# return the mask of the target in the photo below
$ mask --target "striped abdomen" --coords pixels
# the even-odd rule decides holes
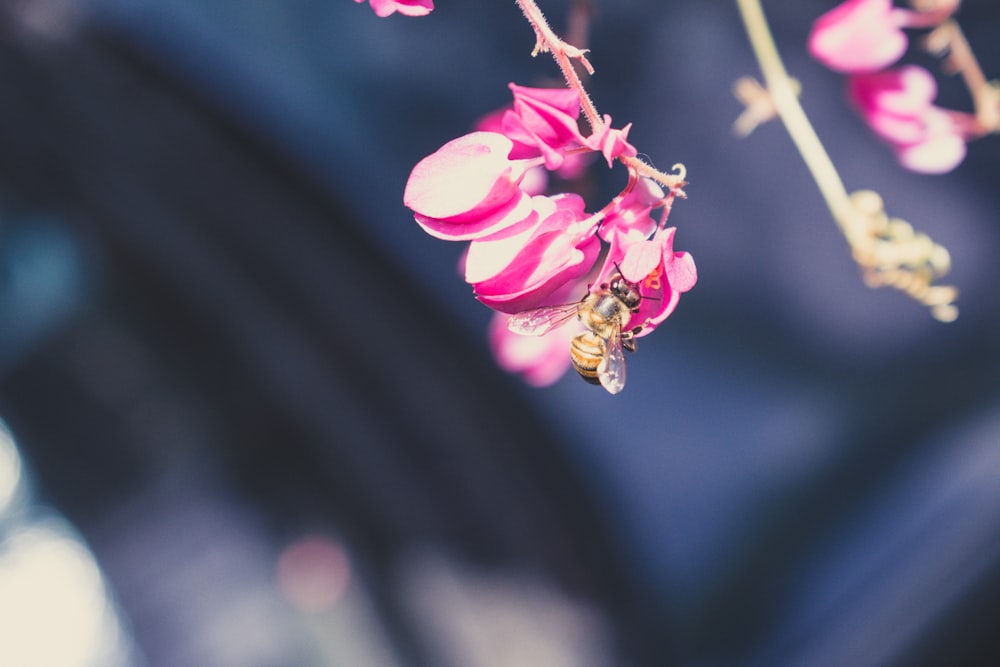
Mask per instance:
[[[581,333],[572,339],[570,347],[570,355],[572,364],[574,368],[584,380],[592,384],[600,384],[597,370],[604,356],[605,348],[604,339],[590,331]]]

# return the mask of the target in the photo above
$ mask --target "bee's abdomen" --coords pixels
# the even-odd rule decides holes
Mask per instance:
[[[584,380],[592,384],[599,384],[597,370],[604,353],[604,342],[600,337],[591,332],[584,332],[573,338],[570,347],[570,356],[573,367]]]

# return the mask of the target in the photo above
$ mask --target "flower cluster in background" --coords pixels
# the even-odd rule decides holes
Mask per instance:
[[[932,51],[948,51],[948,65],[962,74],[977,103],[975,122],[983,127],[997,126],[997,89],[985,80],[956,24],[950,18],[957,6],[956,0],[912,0],[914,11],[893,7],[891,0],[848,0],[815,20],[808,44],[812,54],[831,67],[852,74],[849,88],[875,130],[893,143],[903,164],[926,171],[942,171],[954,166],[965,154],[966,135],[957,135],[959,114],[950,114],[932,106],[937,87],[929,73],[919,68],[882,69],[902,56],[909,43],[903,27],[936,26],[925,42]],[[958,318],[956,287],[935,283],[951,269],[948,250],[900,218],[888,216],[882,197],[872,190],[849,192],[798,99],[802,86],[787,73],[758,0],[736,0],[765,82],[764,86],[748,76],[737,81],[733,92],[746,107],[732,127],[738,136],[746,136],[760,123],[778,117],[792,138],[832,216],[840,228],[868,287],[895,287],[929,308],[932,317],[948,323]]]
[[[959,0],[914,0],[912,9],[894,7],[891,0],[848,0],[821,16],[814,24],[808,41],[810,53],[825,65],[848,76],[848,95],[872,130],[893,148],[900,163],[908,169],[923,173],[943,173],[953,169],[966,157],[966,142],[1000,130],[1000,94],[995,86],[987,82],[952,16],[958,8]],[[923,67],[912,65],[893,67],[905,54],[910,41],[905,30],[931,29],[924,46],[935,53],[949,53],[949,70],[963,73],[977,107],[975,114],[944,109],[934,104],[937,94],[937,84],[933,75]]]

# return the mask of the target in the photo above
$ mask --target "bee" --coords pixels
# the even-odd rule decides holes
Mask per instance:
[[[570,356],[573,367],[584,380],[592,384],[600,384],[610,393],[617,394],[624,388],[626,377],[625,350],[632,352],[636,350],[635,336],[642,328],[626,329],[643,298],[637,285],[626,280],[619,272],[606,283],[601,284],[598,290],[589,292],[581,301],[575,303],[542,307],[516,313],[508,319],[508,328],[515,333],[525,335],[542,335],[576,318],[588,329],[572,339],[570,346]]]

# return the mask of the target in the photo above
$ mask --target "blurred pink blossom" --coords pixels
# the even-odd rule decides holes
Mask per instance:
[[[892,0],[847,0],[821,16],[814,22],[808,41],[809,50],[813,57],[831,69],[844,73],[870,73],[892,65],[905,53],[909,42],[903,28],[929,28],[940,24],[957,10],[961,0],[941,0],[921,2],[916,10],[893,6]]]
[[[924,173],[944,173],[954,168],[964,159],[966,152],[966,139],[960,124],[954,122],[955,113],[933,105],[937,92],[936,80],[928,71],[918,66],[910,65],[877,73],[851,77],[848,82],[848,95],[874,132],[893,147],[900,162],[909,169]]]
[[[907,25],[911,12],[893,6],[892,0],[847,0],[821,16],[814,23],[808,41],[808,47],[812,56],[831,69],[846,73],[872,72],[892,64],[902,56],[908,45],[908,40],[902,28]]]
[[[564,325],[554,329],[544,336],[524,336],[511,332],[507,325],[509,315],[495,311],[490,323],[488,332],[490,347],[499,366],[509,372],[519,374],[529,384],[537,387],[548,386],[559,380],[571,366],[570,356],[567,351],[572,338],[583,329],[575,318]]]
[[[371,7],[377,16],[382,17],[387,17],[398,11],[401,15],[413,16],[421,16],[429,14],[434,8],[433,0],[368,0]],[[365,2],[365,0],[354,0],[359,3]]]

